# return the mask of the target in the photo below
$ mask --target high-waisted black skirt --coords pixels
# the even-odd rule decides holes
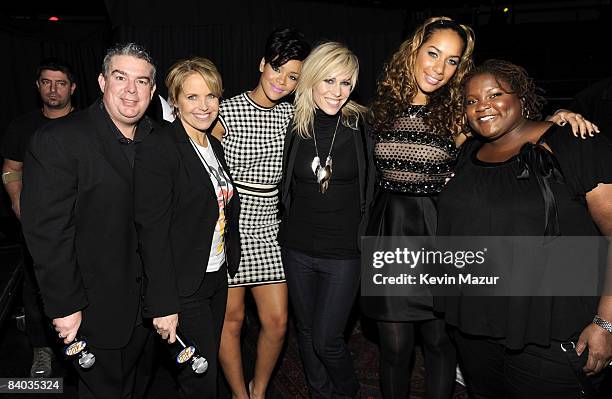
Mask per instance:
[[[393,192],[381,189],[377,192],[369,218],[370,222],[366,230],[366,236],[434,236],[437,222],[436,196],[422,196]],[[422,296],[361,296],[361,309],[364,315],[377,320],[390,321],[414,321],[434,319],[432,299],[431,294]]]

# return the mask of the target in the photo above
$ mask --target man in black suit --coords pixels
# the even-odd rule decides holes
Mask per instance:
[[[136,146],[153,128],[152,121],[143,116],[155,91],[155,68],[151,58],[144,48],[133,43],[113,46],[107,53],[98,80],[103,96],[89,108],[47,125],[36,133],[30,143],[24,162],[23,188],[21,201],[23,230],[35,264],[46,314],[51,318],[60,338],[69,344],[79,334],[86,338],[96,361],[92,369],[85,371],[79,368],[79,398],[132,398],[135,369],[149,332],[142,324],[141,310],[142,266],[138,251],[133,212],[132,169]]]

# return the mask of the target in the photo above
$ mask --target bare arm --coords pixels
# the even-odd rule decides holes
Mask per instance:
[[[456,147],[459,148],[469,137],[470,136],[466,133],[468,132],[462,132],[457,135],[454,140]]]
[[[224,134],[225,134],[225,130],[222,123],[221,123],[220,119],[217,119],[214,126],[211,134],[215,137],[221,142],[222,142]]]
[[[2,168],[2,172],[6,179],[4,186],[10,198],[13,211],[19,220],[21,216],[20,211],[20,198],[22,187],[21,175],[23,168],[23,163],[9,159],[5,159]]]
[[[592,323],[585,328],[580,336],[576,349],[579,356],[587,346],[589,349],[588,359],[584,369],[587,374],[593,374],[600,371],[609,364],[612,359],[612,334],[596,324]],[[585,195],[590,214],[602,233],[607,237],[609,242],[608,249],[608,272],[606,278],[610,278],[612,270],[612,184],[600,184]],[[612,322],[612,296],[608,295],[603,295],[600,299],[598,310],[598,315],[605,320]],[[609,293],[609,287],[606,287],[605,294]]]

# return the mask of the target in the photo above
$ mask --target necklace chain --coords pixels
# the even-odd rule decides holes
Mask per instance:
[[[223,201],[223,209],[225,210],[227,203],[229,199],[223,191],[221,178],[225,179],[227,185],[230,180],[225,175],[225,171],[211,146],[210,142],[208,140],[208,146],[212,152],[215,159],[217,161],[220,172],[223,175],[218,177],[214,172],[212,167],[206,160],[198,147],[193,139],[189,135],[188,138],[193,147],[201,161],[205,164],[205,168],[208,174],[214,178],[218,185],[220,189],[221,196]]]
[[[329,151],[325,162],[325,166],[321,165],[316,138],[314,127],[314,119],[313,122],[312,131],[315,150],[316,154],[312,162],[311,167],[319,185],[320,192],[325,193],[328,187],[332,172],[332,159],[331,155],[337,131],[341,117],[341,115],[339,115],[332,138]]]
[[[330,158],[337,131],[337,130],[341,116],[339,116],[336,124],[329,151],[327,157]],[[315,147],[316,155],[318,158],[319,156],[314,126],[313,127],[312,129],[313,133],[313,138]],[[314,120],[313,123],[314,124]]]

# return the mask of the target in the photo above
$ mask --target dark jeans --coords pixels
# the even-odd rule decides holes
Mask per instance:
[[[360,271],[360,259],[339,260],[315,258],[298,251],[282,248],[282,258],[287,280],[289,297],[293,308],[298,336],[298,345],[311,397],[315,399],[324,398],[353,398],[359,390],[359,383],[354,372],[353,363],[344,338],[344,330],[359,287]]]
[[[580,388],[579,381],[567,358],[567,354],[561,350],[560,342],[553,342],[550,347],[545,347],[530,345],[521,350],[509,350],[499,342],[482,337],[472,336],[455,331],[454,335],[460,358],[460,362],[467,386],[472,398],[477,399],[486,398],[505,399],[574,399],[579,397],[578,393]],[[606,370],[590,379],[596,390]],[[586,350],[582,358],[582,365],[586,364]]]
[[[179,330],[184,334],[186,339],[191,340],[208,362],[208,370],[202,374],[195,374],[189,365],[180,369],[177,376],[180,398],[217,398],[218,355],[222,328],[225,314],[227,295],[227,269],[225,263],[218,272],[207,273],[199,289],[191,296],[181,298],[181,310],[179,314]]]

